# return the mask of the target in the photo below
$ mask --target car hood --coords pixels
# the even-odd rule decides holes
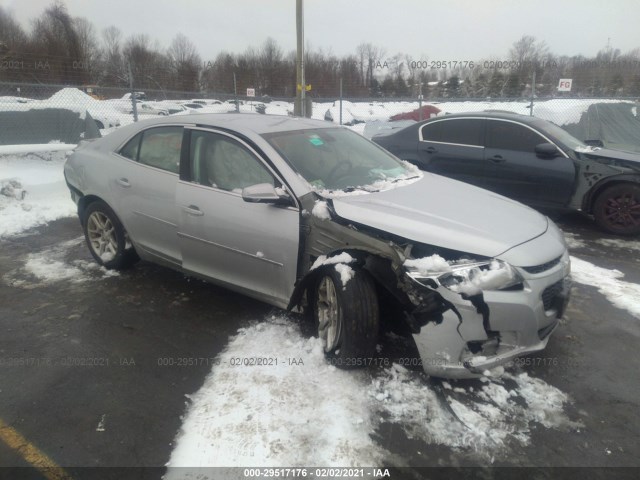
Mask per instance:
[[[610,159],[628,162],[636,166],[640,166],[640,154],[635,153],[603,148],[601,148],[587,152],[577,152],[586,158],[595,160],[600,159]]]
[[[547,217],[519,203],[485,190],[437,175],[425,172],[423,178],[416,182],[384,191],[358,195],[333,197],[333,206],[336,213],[344,219],[400,236],[409,240],[431,245],[493,258],[508,250],[543,234],[548,228]]]

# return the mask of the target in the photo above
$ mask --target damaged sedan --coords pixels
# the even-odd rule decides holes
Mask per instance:
[[[376,355],[382,303],[391,303],[403,314],[393,321],[404,322],[413,335],[425,372],[439,377],[468,378],[545,347],[566,306],[570,290],[569,257],[562,233],[550,219],[512,200],[458,181],[421,171],[346,128],[311,120],[263,115],[207,114],[150,120],[124,127],[104,138],[82,144],[66,162],[65,175],[93,258],[106,268],[124,269],[140,258],[182,271],[282,308],[309,311],[328,357],[338,366],[346,368],[365,364]]]

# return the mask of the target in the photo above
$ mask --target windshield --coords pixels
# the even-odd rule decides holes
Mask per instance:
[[[381,189],[383,182],[396,181],[419,175],[403,163],[360,135],[345,128],[321,128],[304,130],[270,133],[263,136],[289,163],[297,171],[317,190],[342,190],[349,191],[360,189],[371,191]]]
[[[560,127],[550,122],[541,122],[538,126],[543,132],[546,132],[553,137],[562,144],[572,150],[587,148],[587,145],[582,142]]]

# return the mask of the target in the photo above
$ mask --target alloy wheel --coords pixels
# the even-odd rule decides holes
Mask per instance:
[[[107,215],[99,211],[93,211],[87,219],[87,231],[90,246],[94,252],[104,263],[114,259],[117,254],[118,249],[115,228],[112,222]]]

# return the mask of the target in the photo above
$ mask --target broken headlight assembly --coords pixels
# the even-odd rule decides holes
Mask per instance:
[[[446,262],[439,257],[442,261],[431,262],[432,269],[425,269],[423,264],[419,263],[425,259],[407,260],[404,265],[410,278],[424,286],[431,287],[443,286],[454,292],[471,296],[478,294],[485,290],[501,291],[510,290],[521,290],[523,286],[523,279],[514,267],[503,261],[495,259],[483,261],[471,261],[467,260],[454,262]]]

